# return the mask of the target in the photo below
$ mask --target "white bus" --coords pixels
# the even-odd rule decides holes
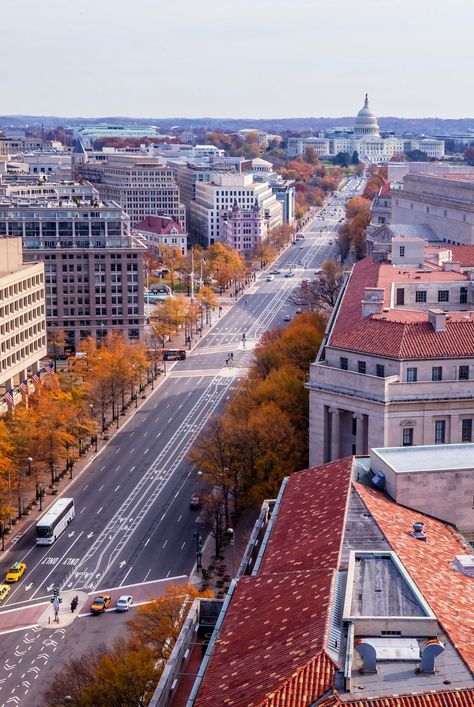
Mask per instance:
[[[74,499],[70,498],[60,498],[53,505],[36,524],[36,543],[39,545],[48,545],[54,543],[55,541],[73,519],[75,515]]]

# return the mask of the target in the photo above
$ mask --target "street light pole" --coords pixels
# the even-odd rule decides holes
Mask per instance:
[[[234,529],[232,528],[228,528],[227,531],[228,535],[230,538],[230,542],[232,546],[232,577],[234,577],[235,571],[235,544]]]

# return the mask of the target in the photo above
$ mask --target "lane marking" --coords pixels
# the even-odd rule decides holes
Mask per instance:
[[[86,485],[82,490],[83,493],[88,487],[88,484],[86,484]]]
[[[100,507],[100,508],[97,512],[96,514],[100,514],[103,509],[103,507]]]
[[[119,485],[115,488],[114,493],[117,492],[120,487],[120,485]]]

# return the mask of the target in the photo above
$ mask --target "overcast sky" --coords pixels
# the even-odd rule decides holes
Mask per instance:
[[[78,116],[101,116],[122,115],[144,117],[205,116],[254,118],[352,115],[360,108],[367,90],[376,114],[412,117],[474,117],[474,100],[472,91],[474,2],[467,0],[250,0],[24,0],[1,0],[0,85],[0,114],[18,114]]]

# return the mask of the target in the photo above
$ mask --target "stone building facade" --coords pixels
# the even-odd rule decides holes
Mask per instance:
[[[377,255],[369,256],[355,265],[340,295],[317,358],[310,371],[310,464],[317,464],[354,454],[366,454],[369,448],[467,442],[473,441],[474,409],[474,248],[427,247],[422,239],[393,239],[391,253],[380,262]]]

